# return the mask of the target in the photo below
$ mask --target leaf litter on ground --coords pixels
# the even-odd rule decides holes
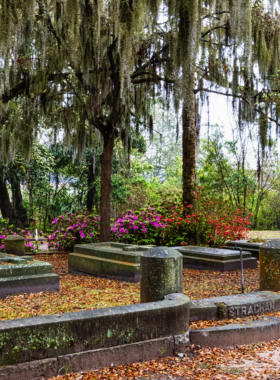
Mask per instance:
[[[42,293],[13,295],[0,300],[0,320],[24,318],[42,315],[59,314],[77,311],[135,304],[140,303],[140,287],[139,283],[128,283],[110,279],[101,278],[89,275],[74,275],[68,274],[68,254],[54,254],[52,255],[36,255],[33,259],[49,262],[53,265],[53,272],[60,275],[60,292],[54,293],[40,292]],[[199,299],[240,293],[240,271],[227,272],[207,271],[202,271],[184,268],[183,277],[184,293],[192,299]],[[246,292],[258,291],[259,286],[259,278],[258,269],[248,269],[244,271]]]
[[[280,340],[270,342],[254,344],[226,349],[205,347],[201,348],[192,345],[188,354],[181,357],[175,356],[163,358],[146,362],[123,365],[115,367],[110,367],[99,370],[84,372],[53,377],[52,380],[103,380],[108,379],[112,380],[119,379],[136,380],[152,379],[201,380],[224,379],[255,380],[260,379],[275,380],[280,378],[280,366],[279,362],[280,354]]]

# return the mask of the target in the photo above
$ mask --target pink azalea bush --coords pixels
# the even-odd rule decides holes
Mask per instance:
[[[47,237],[49,250],[56,251],[71,251],[75,244],[88,243],[95,243],[99,241],[99,233],[100,229],[99,225],[100,217],[88,212],[84,213],[78,212],[74,214],[67,213],[56,218],[52,223],[53,233]]]
[[[132,210],[128,211],[124,216],[120,218],[112,225],[111,229],[112,237],[112,241],[141,245],[153,244],[160,245],[162,238],[162,231],[165,227],[165,223],[163,221],[163,217],[157,213],[157,211],[152,207],[145,210],[139,211],[134,213]]]

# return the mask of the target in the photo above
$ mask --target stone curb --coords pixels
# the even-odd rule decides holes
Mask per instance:
[[[280,294],[269,291],[260,291],[251,293],[239,294],[228,296],[215,297],[207,299],[194,300],[190,302],[190,321],[207,320],[214,320],[229,319],[254,315],[259,315],[265,312],[280,311]]]
[[[230,347],[240,345],[246,345],[254,343],[263,342],[279,339],[280,337],[280,318],[270,317],[264,317],[262,319],[243,323],[244,324],[234,324],[223,326],[211,327],[208,329],[190,330],[190,344],[212,347]]]

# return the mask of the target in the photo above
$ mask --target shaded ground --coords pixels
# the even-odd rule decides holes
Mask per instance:
[[[35,259],[50,262],[53,266],[53,271],[60,275],[60,293],[51,293],[23,294],[16,296],[10,296],[0,301],[0,320],[23,318],[41,315],[58,314],[75,311],[97,308],[104,308],[139,303],[140,301],[140,285],[121,282],[116,280],[112,280],[90,276],[74,276],[68,274],[67,254],[55,254],[51,255],[36,255]],[[236,293],[240,293],[240,271],[227,272],[207,271],[201,271],[190,269],[184,269],[184,293],[192,299],[208,298],[213,296],[228,295]],[[246,269],[244,272],[246,292],[258,291],[259,286],[259,278],[258,269]]]
[[[182,358],[176,356],[143,363],[136,363],[129,365],[114,367],[110,367],[102,370],[85,373],[71,374],[52,378],[58,380],[69,380],[126,379],[177,379],[175,380],[184,379],[194,380],[203,379],[236,379],[249,380],[262,379],[273,380],[280,379],[280,340],[272,342],[245,346],[240,346],[234,349],[202,348],[197,350],[193,346],[189,355]]]

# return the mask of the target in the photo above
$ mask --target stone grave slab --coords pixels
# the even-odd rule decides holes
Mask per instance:
[[[270,239],[262,239],[265,241],[261,242],[254,242],[249,240],[251,239],[244,240],[230,241],[226,242],[226,243],[223,247],[223,249],[229,249],[234,250],[235,247],[239,247],[243,249],[241,250],[245,250],[251,252],[253,257],[257,258],[258,261],[259,259],[259,252],[260,246],[266,242],[273,240],[280,240],[278,239],[274,239],[268,238]]]
[[[194,300],[190,302],[190,321],[206,320],[233,319],[245,317],[253,315],[259,315],[261,314],[280,310],[280,294],[275,292],[267,291],[261,291],[257,292],[231,295],[227,296],[215,297],[207,299]]]
[[[134,282],[140,281],[140,257],[142,253],[154,247],[155,246],[139,246],[128,244],[108,242],[103,243],[83,244],[75,245],[74,252],[69,254],[68,261],[69,273],[79,273],[79,272],[97,275],[102,277],[115,278],[123,281]]]
[[[4,253],[0,253],[0,298],[3,298],[8,295],[27,293],[37,293],[42,291],[55,292],[59,291],[59,276],[52,273],[52,266],[50,263],[34,260],[32,256],[17,256]]]
[[[212,270],[227,271],[236,270],[240,269],[240,255],[239,251],[205,247],[195,246],[185,246],[181,247],[173,248],[180,252],[183,256],[183,263],[184,267],[205,270]],[[251,268],[257,268],[257,259],[252,256],[251,252],[243,251],[243,265],[244,269]]]

